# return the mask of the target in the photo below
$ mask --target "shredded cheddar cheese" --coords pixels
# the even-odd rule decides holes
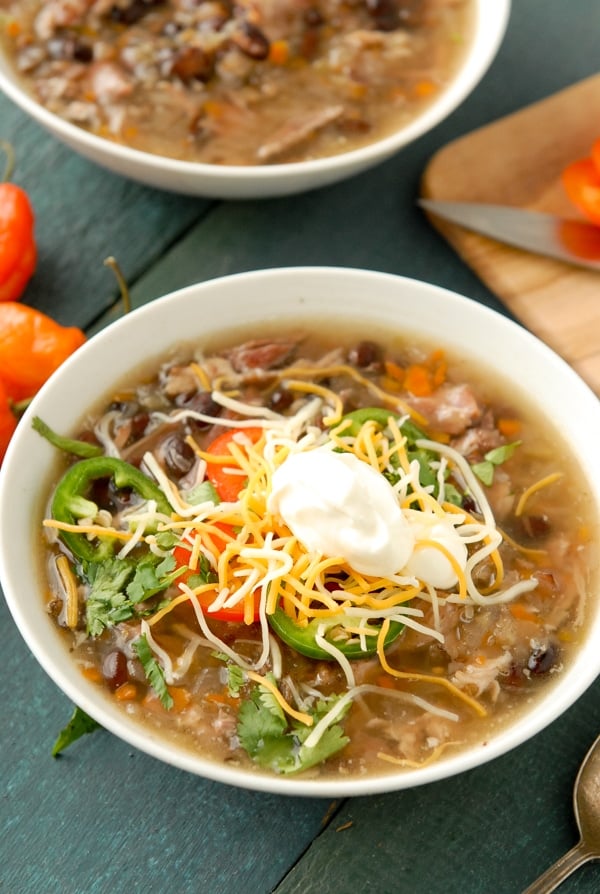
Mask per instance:
[[[520,497],[515,510],[515,515],[518,517],[523,514],[526,505],[529,500],[535,493],[559,480],[563,476],[563,472],[556,472],[546,476],[540,480],[536,482],[526,489]]]

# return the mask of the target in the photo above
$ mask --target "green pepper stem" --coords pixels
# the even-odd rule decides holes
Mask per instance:
[[[14,171],[16,159],[13,147],[10,143],[4,140],[0,140],[0,148],[4,153],[6,160],[4,170],[2,176],[2,182],[6,182],[10,180]]]
[[[104,261],[104,265],[111,268],[117,280],[121,294],[125,315],[131,311],[131,302],[129,289],[124,276],[117,261],[113,256],[109,256]]]

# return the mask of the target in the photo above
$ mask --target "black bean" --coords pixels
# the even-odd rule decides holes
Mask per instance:
[[[107,478],[101,478],[94,481],[91,487],[89,497],[100,509],[104,509],[114,514],[120,511],[130,504],[132,496],[132,489],[125,488],[117,489],[112,480]]]
[[[381,349],[379,345],[373,341],[363,340],[356,345],[349,349],[348,355],[348,359],[355,367],[362,368],[370,367],[380,361],[381,353]]]
[[[211,78],[214,68],[214,56],[197,47],[189,46],[180,50],[175,57],[171,66],[171,73],[180,79],[183,83],[187,84],[195,80],[205,82]]]
[[[324,19],[322,14],[317,7],[310,7],[304,12],[303,17],[304,23],[308,26],[312,28],[318,27],[324,24]]]
[[[367,9],[373,18],[376,29],[382,31],[393,31],[400,27],[400,14],[399,3],[395,0],[366,0]]]
[[[50,39],[47,43],[47,47],[49,54],[53,59],[68,60],[74,60],[83,63],[91,62],[93,58],[93,50],[90,44],[71,36],[64,35],[60,35]]]
[[[127,659],[124,653],[119,650],[114,650],[105,655],[102,665],[102,674],[111,689],[116,689],[123,684],[127,682],[129,678],[127,664]]]
[[[249,22],[245,21],[242,24],[240,29],[233,35],[232,39],[235,44],[243,53],[251,58],[258,60],[265,60],[269,54],[270,48],[270,42],[263,32],[256,26]]]
[[[126,25],[134,24],[146,15],[153,7],[162,5],[164,0],[131,0],[127,6],[123,7],[115,5],[110,9],[110,18],[115,22]]]
[[[478,506],[476,502],[471,495],[465,494],[462,499],[462,508],[467,512],[471,514],[480,512]]]
[[[560,650],[554,642],[550,642],[533,648],[527,660],[527,668],[532,675],[538,676],[547,674],[559,663],[560,655]]]
[[[134,443],[144,435],[150,419],[149,414],[145,412],[141,412],[132,417],[130,423],[130,433],[127,441],[127,445]]]
[[[176,395],[175,402],[178,407],[205,415],[216,417],[220,415],[222,408],[213,400],[210,392],[206,391],[194,391],[196,392]],[[190,424],[199,429],[207,427],[213,423],[206,423],[201,420],[190,420]]]
[[[270,396],[269,404],[272,409],[277,412],[282,412],[290,407],[293,402],[293,395],[289,389],[276,389]]]
[[[194,464],[195,460],[195,454],[193,450],[179,434],[173,434],[166,438],[162,443],[160,449],[167,471],[177,478],[182,477],[190,471]]]

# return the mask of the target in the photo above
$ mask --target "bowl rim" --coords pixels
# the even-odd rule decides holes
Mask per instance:
[[[132,148],[91,133],[51,112],[29,94],[12,71],[0,42],[0,89],[19,107],[50,132],[72,147],[78,147],[85,156],[97,160],[104,158],[108,167],[115,171],[137,165],[146,177],[159,174],[219,181],[247,182],[249,175],[260,185],[286,178],[310,179],[316,176],[348,171],[373,165],[424,134],[438,124],[462,103],[478,83],[492,63],[502,41],[509,21],[512,0],[474,0],[476,18],[473,38],[463,61],[451,81],[435,101],[418,116],[393,134],[362,147],[335,155],[299,162],[264,165],[219,165],[175,159]]]
[[[238,770],[165,742],[138,722],[134,722],[90,682],[75,674],[60,633],[40,609],[39,614],[21,600],[22,563],[10,545],[5,522],[17,500],[23,498],[27,476],[19,457],[25,454],[36,469],[51,461],[54,450],[29,430],[33,415],[45,415],[45,408],[55,406],[66,383],[77,381],[100,360],[109,346],[126,340],[142,319],[165,318],[193,303],[217,295],[227,304],[238,299],[250,287],[289,289],[298,307],[314,310],[306,293],[317,284],[325,295],[337,280],[346,301],[348,288],[375,287],[388,296],[399,295],[401,291],[439,315],[439,301],[449,307],[448,319],[462,315],[466,323],[475,319],[482,332],[494,328],[493,339],[510,340],[511,350],[528,352],[541,363],[543,377],[570,389],[573,405],[584,414],[578,426],[590,425],[600,439],[600,406],[596,396],[567,363],[521,325],[482,304],[440,286],[389,273],[351,268],[305,266],[261,269],[215,278],[183,288],[143,305],[100,331],[66,361],[34,398],[10,444],[0,475],[0,578],[11,615],[34,656],[60,689],[106,729],[148,755],[207,779],[263,792],[308,797],[343,797],[390,792],[448,778],[494,759],[531,738],[558,717],[582,695],[600,673],[600,653],[593,643],[600,640],[600,610],[588,621],[589,631],[579,654],[571,660],[571,667],[546,693],[533,714],[529,713],[481,744],[421,769],[352,778],[307,779],[269,775],[260,771]],[[600,469],[595,468],[589,484],[600,504]],[[32,496],[21,526],[26,530],[37,508]],[[592,449],[585,444],[582,448],[590,470]],[[107,392],[121,376],[121,372],[105,385]],[[81,406],[74,415],[80,420],[86,409]],[[292,307],[286,307],[287,319],[293,319]],[[399,319],[398,329],[405,332],[408,327]],[[215,331],[226,331],[232,327],[221,324]],[[11,531],[12,536],[20,534],[18,524]],[[170,347],[165,341],[163,353]],[[384,316],[392,313],[387,306]]]

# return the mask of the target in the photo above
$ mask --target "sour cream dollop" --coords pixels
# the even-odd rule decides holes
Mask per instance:
[[[358,573],[384,577],[396,574],[408,561],[413,551],[414,537],[411,527],[403,514],[391,485],[379,472],[353,454],[333,452],[326,447],[290,455],[273,474],[272,487],[267,506],[269,512],[279,515],[297,538],[309,551],[319,552],[326,557],[342,556]]]
[[[451,589],[457,584],[458,578],[453,565],[440,549],[432,545],[425,545],[419,548],[419,543],[425,541],[438,543],[452,556],[460,568],[464,570],[467,559],[467,548],[452,524],[430,512],[423,512],[415,510],[405,510],[405,516],[414,535],[416,547],[402,570],[403,575],[413,576],[437,589]]]

